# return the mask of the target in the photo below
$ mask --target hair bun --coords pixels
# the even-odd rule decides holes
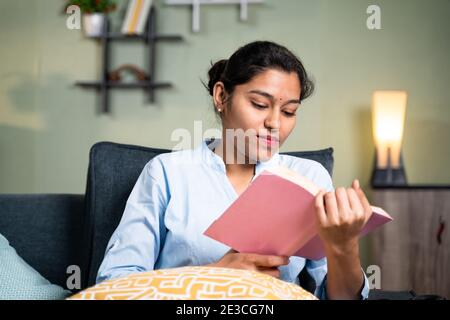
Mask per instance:
[[[212,94],[213,96],[213,89],[215,84],[219,81],[220,81],[227,65],[228,60],[226,59],[222,59],[213,64],[209,71],[208,72],[209,79],[207,88],[211,96]]]

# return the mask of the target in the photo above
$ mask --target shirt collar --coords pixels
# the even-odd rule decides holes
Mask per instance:
[[[225,164],[222,158],[218,155],[213,152],[214,148],[220,143],[221,139],[215,139],[213,138],[204,140],[199,147],[202,156],[202,160],[213,168],[223,173],[226,173],[226,169]],[[255,169],[255,177],[259,175],[259,174],[266,169],[278,166],[280,163],[280,159],[278,151],[277,153],[273,154],[271,158],[265,161],[257,161]]]

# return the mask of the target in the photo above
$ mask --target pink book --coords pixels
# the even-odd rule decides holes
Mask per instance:
[[[252,183],[226,210],[218,219],[214,221],[204,234],[234,249],[238,252],[290,256],[297,256],[317,261],[325,256],[323,244],[315,228],[315,213],[314,202],[315,196],[321,190],[312,181],[285,167],[277,167],[263,171]],[[392,217],[380,208],[372,206],[372,214],[359,236],[363,236],[376,228],[392,220]]]

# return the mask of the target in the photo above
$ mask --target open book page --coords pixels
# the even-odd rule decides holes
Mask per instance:
[[[314,182],[309,179],[286,167],[282,166],[278,166],[276,167],[267,169],[261,174],[266,174],[268,173],[277,175],[281,177],[298,185],[308,191],[314,196],[318,194],[321,188],[317,186]],[[388,219],[392,219],[388,213],[381,208],[375,206],[371,206],[373,211],[377,214],[382,216]]]
[[[314,196],[319,193],[320,189],[316,184],[307,178],[288,168],[283,166],[278,166],[273,168],[269,168],[265,170],[273,174],[277,175],[298,185],[302,187],[308,191]],[[261,173],[264,174],[264,172]]]

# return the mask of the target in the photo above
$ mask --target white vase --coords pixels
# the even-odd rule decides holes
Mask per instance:
[[[86,36],[91,37],[98,37],[102,34],[106,19],[105,14],[101,13],[95,13],[89,14],[85,13],[83,16],[83,28]]]

